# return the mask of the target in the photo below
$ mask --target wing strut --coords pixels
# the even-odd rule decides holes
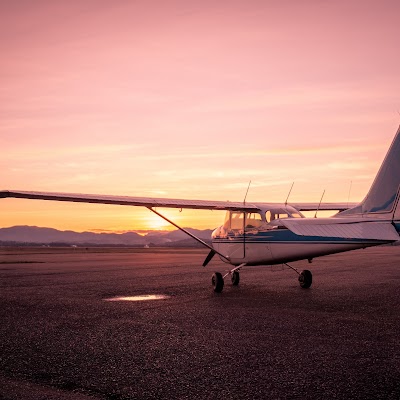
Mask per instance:
[[[219,255],[225,259],[229,262],[229,258],[213,248],[213,247],[202,240],[185,229],[179,226],[175,223],[151,207],[147,207],[148,209],[166,221],[197,241],[214,252],[213,256],[215,253]]]

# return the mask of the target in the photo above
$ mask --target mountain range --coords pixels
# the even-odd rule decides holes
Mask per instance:
[[[53,245],[100,246],[132,246],[136,247],[149,246],[186,246],[188,247],[197,246],[198,242],[191,238],[183,232],[178,230],[172,231],[154,231],[150,232],[145,235],[141,235],[133,231],[124,233],[101,233],[87,232],[61,231],[57,229],[33,226],[14,226],[6,228],[0,228],[0,245]],[[189,228],[184,228],[206,242],[210,241],[212,230],[200,230]]]

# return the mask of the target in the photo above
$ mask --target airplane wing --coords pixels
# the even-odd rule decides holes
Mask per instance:
[[[123,205],[130,206],[158,207],[215,210],[259,211],[259,203],[253,204],[249,203],[224,201],[200,200],[175,199],[144,197],[104,195],[51,192],[8,190],[4,190],[0,192],[0,198],[17,198],[47,200],[73,202]],[[358,203],[291,203],[289,204],[300,211],[331,210],[343,211],[353,207]]]
[[[32,199],[88,203],[109,204],[131,206],[156,207],[196,209],[217,210],[259,211],[258,207],[249,203],[222,201],[196,200],[141,197],[105,195],[64,193],[27,191],[18,191],[4,190],[0,192],[0,198],[15,198]]]
[[[342,211],[346,210],[354,207],[359,204],[357,203],[347,203],[349,202],[342,203],[344,202],[340,203],[339,202],[335,203],[331,202],[332,203],[320,203],[322,204],[316,203],[290,203],[290,205],[300,211],[314,211],[319,210],[324,211],[322,210],[335,211],[333,210]]]
[[[328,237],[350,239],[364,239],[390,241],[395,241],[400,240],[400,237],[396,230],[393,226],[390,221],[360,221],[358,220],[350,221],[346,218],[312,219],[288,219],[280,219],[282,224],[296,234],[302,236],[311,236]]]

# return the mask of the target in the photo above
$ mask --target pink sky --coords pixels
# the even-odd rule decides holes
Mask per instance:
[[[248,184],[252,180],[248,201],[284,201],[294,180],[295,184],[291,197],[292,201],[318,201],[325,188],[325,201],[346,201],[352,180],[351,201],[361,200],[366,193],[400,122],[399,26],[400,4],[396,1],[134,1],[1,1],[0,50],[2,57],[0,68],[1,84],[0,89],[1,189],[17,189],[224,200],[242,200]],[[0,216],[1,226],[28,224],[78,230],[108,229],[122,230],[160,227],[147,210],[122,207],[64,204],[7,199],[1,201]],[[167,212],[184,225],[206,228],[218,225],[220,213],[184,211],[180,213]]]

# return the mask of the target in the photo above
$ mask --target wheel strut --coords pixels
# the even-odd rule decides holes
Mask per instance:
[[[286,263],[283,263],[298,274],[298,280],[301,287],[305,289],[310,288],[312,284],[312,275],[311,271],[307,270],[304,270],[300,272],[297,269]]]
[[[239,274],[240,269],[246,265],[246,263],[243,263],[238,266],[227,272],[223,277],[224,278],[228,276],[228,275],[232,275],[233,273],[237,271]]]
[[[238,286],[239,284],[240,279],[240,275],[239,273],[241,268],[247,264],[245,263],[243,263],[229,271],[224,276],[224,278],[229,275],[231,275],[231,281],[233,286]]]

